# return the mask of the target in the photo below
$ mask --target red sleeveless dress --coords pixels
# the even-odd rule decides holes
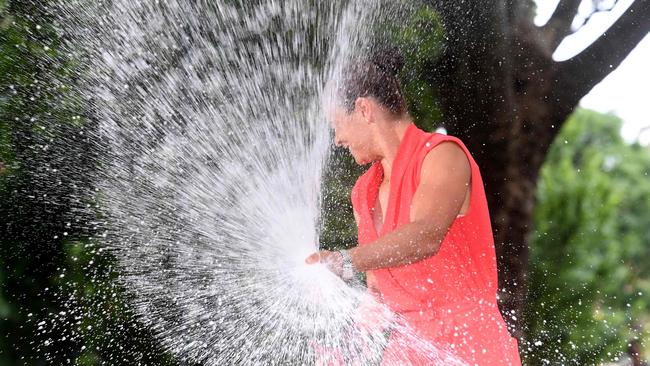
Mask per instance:
[[[419,183],[421,167],[427,153],[441,142],[452,141],[463,149],[471,166],[471,202],[466,214],[455,219],[446,235],[437,254],[427,259],[409,265],[372,271],[375,276],[383,302],[415,331],[418,337],[440,347],[448,349],[470,365],[490,366],[503,365],[520,365],[517,342],[509,333],[497,306],[497,278],[496,257],[488,208],[479,168],[462,142],[455,137],[434,133],[426,133],[412,124],[407,129],[393,164],[389,197],[381,232],[376,232],[371,212],[377,199],[379,186],[383,178],[383,168],[377,161],[357,180],[351,195],[353,207],[359,218],[358,237],[359,245],[371,245],[375,240],[409,222],[411,202]],[[409,352],[409,360],[399,359],[404,352],[405,337],[397,332],[393,332],[383,356],[383,365],[427,364],[424,357],[418,361],[417,351]]]

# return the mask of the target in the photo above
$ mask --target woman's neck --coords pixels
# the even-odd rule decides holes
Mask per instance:
[[[407,117],[396,121],[391,121],[389,126],[380,137],[380,146],[382,150],[382,157],[381,162],[384,177],[383,182],[390,183],[393,164],[407,129],[413,122],[409,117]]]

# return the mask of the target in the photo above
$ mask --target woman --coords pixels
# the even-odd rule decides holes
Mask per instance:
[[[357,164],[373,164],[356,182],[351,195],[355,218],[358,226],[358,246],[347,251],[314,253],[306,259],[307,263],[325,263],[333,272],[348,278],[353,270],[367,272],[368,287],[421,338],[439,347],[449,349],[470,365],[520,365],[516,340],[510,336],[497,306],[497,280],[496,259],[489,215],[483,185],[478,167],[463,143],[455,137],[421,131],[413,124],[396,76],[403,64],[400,56],[393,51],[356,62],[345,70],[337,87],[333,88],[334,102],[330,112],[337,145],[348,148]],[[418,358],[417,351],[404,352],[407,336],[393,331],[383,357],[383,364],[426,363],[424,355]],[[409,354],[409,360],[399,359],[405,354]]]

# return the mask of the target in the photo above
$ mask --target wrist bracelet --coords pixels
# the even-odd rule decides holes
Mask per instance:
[[[355,270],[350,256],[347,250],[340,250],[339,253],[341,254],[342,260],[342,278],[346,280],[351,280],[354,276],[356,271]]]

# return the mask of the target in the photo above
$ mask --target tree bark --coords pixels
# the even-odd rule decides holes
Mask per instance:
[[[578,8],[582,1],[583,0],[561,0],[548,21],[542,28],[541,30],[545,38],[546,43],[551,47],[548,48],[555,49],[560,44],[563,39],[571,33],[571,25],[578,11]]]
[[[503,0],[484,7],[477,1],[432,4],[441,15],[447,34],[447,45],[445,53],[431,71],[429,80],[438,90],[446,129],[465,142],[481,168],[492,219],[499,269],[500,307],[513,335],[520,339],[524,338],[524,330],[519,326],[526,300],[526,281],[529,256],[528,239],[531,229],[537,179],[548,149],[563,123],[583,96],[619,64],[650,29],[650,0],[637,0],[603,36],[578,56],[564,62],[555,62],[550,56],[563,38],[568,35],[580,1],[562,0],[548,23],[541,28],[533,24],[533,6],[530,0]]]

